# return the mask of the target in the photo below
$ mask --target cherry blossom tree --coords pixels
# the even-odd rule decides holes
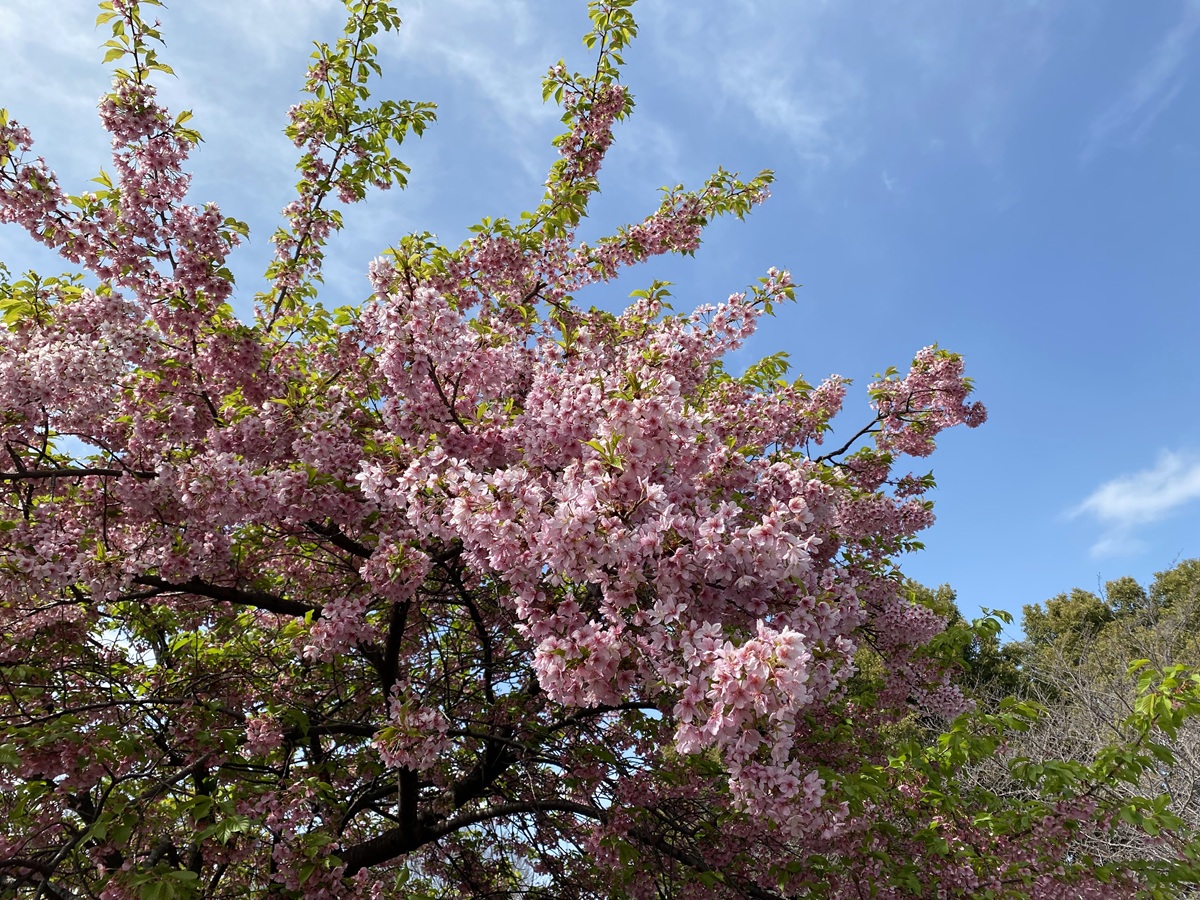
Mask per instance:
[[[1114,813],[1084,789],[1009,801],[952,783],[958,757],[987,752],[1027,711],[960,720],[939,745],[900,752],[887,729],[914,704],[945,721],[969,707],[944,672],[944,618],[907,595],[895,561],[931,522],[930,477],[905,472],[903,457],[927,457],[943,428],[984,421],[958,355],[930,346],[868,388],[874,414],[846,443],[826,441],[848,387],[843,379],[785,382],[783,356],[769,357],[736,377],[722,363],[795,288],[787,272],[771,269],[748,290],[682,314],[671,311],[667,284],[650,283],[620,315],[581,305],[576,296],[657,254],[692,254],[711,219],[744,215],[767,197],[770,172],[744,181],[722,169],[696,189],[669,188],[646,218],[589,244],[576,238],[616,125],[633,110],[620,56],[637,31],[628,0],[593,0],[586,43],[597,62],[584,75],[555,64],[543,84],[566,124],[542,199],[517,221],[485,220],[462,247],[441,247],[430,234],[407,236],[370,265],[372,297],[331,311],[318,302],[324,251],[347,206],[406,178],[395,148],[434,120],[432,104],[370,100],[377,36],[399,27],[397,12],[382,0],[348,0],[344,37],[317,47],[288,127],[301,174],[250,322],[235,317],[229,259],[248,229],[213,205],[189,205],[186,162],[200,135],[156,100],[158,24],[142,15],[156,0],[101,2],[116,80],[99,108],[114,154],[98,191],[67,194],[18,121],[0,117],[0,222],[16,224],[71,264],[77,274],[4,278],[0,335],[0,548],[0,895],[56,898],[457,897],[1114,896],[1154,882],[1158,871],[1093,870],[1070,852],[1075,832],[1104,827]],[[879,661],[877,678],[862,677],[863,653]]]

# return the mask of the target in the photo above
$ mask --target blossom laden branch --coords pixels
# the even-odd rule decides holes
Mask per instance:
[[[362,106],[369,98],[368,79],[380,73],[376,46],[369,41],[378,31],[396,31],[402,23],[393,6],[381,0],[363,0],[352,5],[344,34],[333,46],[317,42],[303,89],[312,98],[291,108],[285,134],[305,151],[296,165],[302,176],[297,185],[298,198],[283,209],[289,225],[275,232],[276,257],[265,272],[273,287],[256,298],[268,329],[275,326],[283,313],[295,313],[315,297],[328,238],[342,227],[341,213],[324,207],[331,194],[344,203],[362,202],[370,185],[382,190],[405,186],[409,167],[392,154],[410,131],[419,137],[436,116],[434,103],[386,100],[373,107]]]

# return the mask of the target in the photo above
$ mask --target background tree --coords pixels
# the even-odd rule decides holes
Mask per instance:
[[[1076,763],[1102,757],[1117,744],[1141,745],[1145,755],[1130,781],[1113,780],[1100,789],[1131,800],[1136,797],[1152,798],[1167,813],[1181,834],[1200,827],[1200,731],[1195,720],[1182,721],[1178,727],[1152,737],[1141,733],[1144,724],[1138,717],[1141,691],[1154,677],[1149,673],[1175,670],[1193,672],[1200,669],[1200,561],[1189,560],[1156,575],[1148,589],[1126,576],[1106,583],[1102,596],[1077,588],[1039,604],[1025,605],[1023,619],[1024,641],[1005,644],[1001,651],[1018,666],[1020,682],[1016,692],[1045,706],[1037,724],[1010,739],[1002,756],[985,762],[977,777],[999,790],[1003,784],[1015,790],[1011,763],[1016,760],[1033,769],[1062,761]],[[1092,836],[1085,846],[1098,863],[1120,863],[1148,857],[1168,861],[1179,858],[1182,846],[1171,838],[1147,845],[1137,821],[1124,821],[1113,831]],[[1193,885],[1176,896],[1200,896],[1200,889]]]
[[[1069,668],[1078,669],[1088,677],[1122,680],[1128,663],[1145,657],[1158,670],[1177,664],[1200,666],[1200,645],[1197,641],[1197,627],[1200,623],[1200,560],[1188,560],[1157,574],[1147,590],[1129,576],[1106,582],[1102,597],[1078,588],[1042,603],[1023,607],[1024,642],[1011,645],[1028,674],[1043,679],[1049,688]]]
[[[1068,593],[1045,601],[1045,607],[1035,604],[1023,607],[1022,625],[1028,640],[1027,656],[1036,657],[1040,654],[1053,657],[1057,664],[1069,665],[1079,662],[1105,626],[1114,620],[1115,615],[1112,607],[1092,593],[1077,588]]]

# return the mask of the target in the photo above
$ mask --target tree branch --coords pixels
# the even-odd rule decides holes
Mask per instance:
[[[364,723],[332,721],[321,724],[304,726],[299,726],[286,730],[283,734],[284,741],[289,742],[297,741],[304,737],[341,735],[371,738],[376,734],[381,726]]]
[[[94,476],[107,477],[120,477],[128,475],[144,480],[150,480],[157,477],[155,472],[143,470],[129,470],[114,468],[96,468],[58,467],[42,469],[26,469],[15,472],[0,472],[0,480],[7,481],[14,481]]]
[[[571,813],[604,822],[604,811],[573,801],[548,800],[505,803],[450,819],[432,827],[417,823],[412,826],[401,825],[391,829],[374,838],[349,847],[338,856],[345,866],[344,877],[350,878],[360,870],[392,860],[411,852],[428,843],[470,826],[501,817],[541,812],[559,811]]]
[[[228,602],[236,605],[253,607],[278,614],[300,617],[312,612],[315,618],[320,616],[322,608],[255,589],[242,589],[215,585],[194,577],[183,583],[173,583],[156,576],[136,576],[131,580],[134,584],[157,589],[163,593],[188,593],[221,602]]]
[[[373,555],[373,548],[368,547],[345,534],[336,523],[324,524],[311,519],[304,524],[312,532],[327,539],[336,547],[358,558],[367,559]]]
[[[628,836],[640,843],[661,853],[699,873],[716,872],[721,875],[724,882],[735,890],[755,900],[783,900],[781,895],[766,890],[747,880],[741,879],[732,879],[719,868],[708,864],[700,857],[693,853],[677,847],[660,837],[642,829],[634,828],[628,831]]]
[[[832,461],[835,457],[839,456],[849,450],[852,445],[862,437],[873,432],[876,426],[881,422],[883,417],[878,414],[875,419],[862,428],[840,447],[835,450],[826,453],[814,459],[813,462],[818,463]]]

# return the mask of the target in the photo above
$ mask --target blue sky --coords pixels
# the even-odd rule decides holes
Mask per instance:
[[[643,32],[628,54],[627,79],[639,103],[606,163],[589,233],[608,231],[653,209],[662,184],[696,184],[719,165],[749,173],[772,167],[778,176],[772,200],[746,221],[716,224],[695,260],[655,262],[620,282],[622,295],[657,277],[675,281],[676,308],[722,299],[778,264],[805,286],[734,362],[738,367],[782,348],[809,381],[834,372],[856,380],[838,429],[850,435],[867,417],[865,390],[871,376],[933,342],[962,353],[992,416],[982,429],[947,434],[933,459],[939,520],[904,569],[927,584],[952,583],[966,612],[984,606],[1009,609],[1130,573],[1140,579],[1200,553],[1199,305],[1200,283],[1200,0],[988,0],[874,0],[869,4],[804,0],[641,0],[635,10]],[[437,101],[440,123],[400,155],[414,167],[409,191],[380,195],[351,213],[326,266],[329,300],[344,303],[367,295],[366,263],[405,232],[428,229],[453,244],[483,215],[515,215],[535,202],[553,153],[558,111],[540,103],[540,77],[562,55],[574,69],[589,64],[578,37],[587,29],[583,0],[416,0],[399,3],[405,29],[380,41],[386,77],[376,95]],[[295,151],[281,133],[286,108],[295,101],[312,40],[338,36],[342,5],[332,0],[179,0],[160,14],[177,78],[160,84],[172,110],[191,108],[206,142],[195,158],[194,196],[250,222],[253,239],[234,262],[244,298],[256,291],[280,208],[289,200]],[[94,106],[107,84],[93,4],[79,0],[3,0],[0,28],[0,104],[28,126],[68,190],[81,190],[107,157]],[[59,267],[12,226],[0,228],[0,257],[11,269]]]

